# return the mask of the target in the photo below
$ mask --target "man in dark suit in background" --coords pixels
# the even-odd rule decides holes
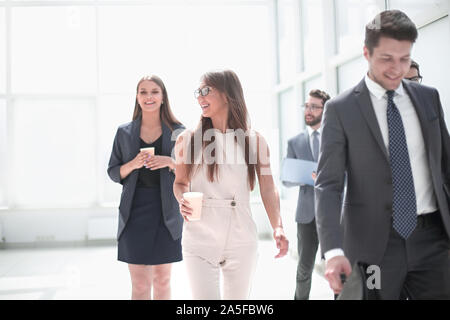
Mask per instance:
[[[310,185],[300,185],[296,215],[297,228],[298,250],[299,260],[298,260],[295,297],[296,300],[308,300],[311,286],[311,279],[319,242],[316,229],[314,205],[314,187]],[[325,102],[331,98],[326,92],[317,89],[310,91],[308,100],[303,106],[305,122],[307,126],[304,132],[290,139],[288,143],[287,158],[299,159],[317,162],[319,153],[322,116]],[[283,185],[288,187],[299,186],[299,184],[283,181]]]
[[[322,251],[326,259],[325,275],[335,293],[342,291],[340,276],[343,272],[348,276],[355,261],[362,261],[380,267],[380,286],[375,288],[382,299],[398,299],[402,290],[412,299],[450,299],[450,276],[449,253],[450,218],[448,189],[450,184],[450,140],[437,90],[411,81],[402,80],[409,70],[411,48],[417,37],[417,30],[413,22],[401,11],[393,10],[380,13],[366,28],[364,55],[368,61],[369,69],[365,77],[359,84],[328,102],[325,107],[317,180],[315,186],[317,226]],[[339,229],[341,210],[341,195],[344,185],[344,174],[347,174],[347,188],[343,206],[343,232]]]
[[[419,65],[416,61],[412,60],[411,61],[410,68],[407,74],[405,75],[404,79],[411,80],[409,81],[414,81],[420,83],[422,82],[422,75],[420,74],[420,70]]]

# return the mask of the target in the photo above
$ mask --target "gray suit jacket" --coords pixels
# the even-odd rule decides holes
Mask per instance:
[[[138,176],[138,169],[131,172],[125,179],[121,180],[120,175],[120,167],[124,164],[132,160],[140,151],[140,136],[141,118],[120,126],[117,131],[114,142],[108,168],[108,174],[113,181],[123,185],[119,208],[119,221],[117,239],[119,239],[125,227],[130,214],[133,198]],[[179,239],[182,233],[183,220],[179,210],[179,205],[173,193],[173,185],[175,176],[167,167],[160,169],[160,184],[161,190],[162,210],[165,224],[174,240]],[[174,137],[172,140],[172,130],[161,120],[162,130],[162,155],[171,156],[176,140],[176,136],[185,128],[181,125],[174,125]]]
[[[371,264],[379,264],[386,249],[392,222],[392,179],[389,158],[364,79],[358,85],[327,102],[323,120],[321,146],[315,189],[317,226],[322,250],[322,254],[334,248],[342,248],[352,264],[358,259]],[[450,184],[450,138],[446,127],[442,108],[437,90],[408,81],[403,81],[403,85],[413,104],[419,119],[426,148],[435,195],[446,232],[450,237],[450,216],[448,200],[444,191],[444,184]],[[343,206],[343,218],[344,230],[339,229],[340,207],[340,197],[343,188],[345,172],[347,175],[347,191]]]
[[[314,187],[309,185],[300,185],[296,212],[296,222],[299,223],[306,224],[312,222],[315,217],[314,192]],[[303,160],[314,161],[314,159],[311,151],[309,135],[307,129],[304,132],[290,139],[288,142],[287,158],[301,159]],[[299,185],[291,182],[282,181],[283,185],[287,187],[299,186]]]

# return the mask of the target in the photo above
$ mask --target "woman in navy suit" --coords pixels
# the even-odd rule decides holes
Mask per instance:
[[[151,299],[153,294],[153,299],[170,299],[171,294],[170,287],[171,263],[182,260],[181,245],[181,236],[183,221],[178,208],[178,203],[173,194],[174,171],[175,163],[171,156],[177,135],[185,128],[172,114],[165,85],[159,77],[153,75],[144,77],[138,82],[133,121],[120,126],[116,134],[109,164],[108,173],[112,180],[123,185],[119,209],[118,252],[118,260],[128,263],[132,284],[132,299]],[[154,147],[154,156],[140,149],[145,147]]]

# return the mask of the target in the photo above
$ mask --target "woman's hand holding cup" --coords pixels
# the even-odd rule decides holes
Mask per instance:
[[[193,209],[188,200],[182,198],[179,204],[179,206],[180,212],[183,217],[185,221],[189,221],[189,217],[192,216],[193,210]]]

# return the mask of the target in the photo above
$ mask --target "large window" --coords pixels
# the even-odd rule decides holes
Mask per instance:
[[[279,72],[279,78],[280,82],[292,80],[297,72],[301,71],[302,68],[301,63],[301,57],[298,56],[300,42],[299,35],[298,24],[296,19],[299,13],[298,0],[279,0],[277,2],[278,42]]]
[[[6,104],[4,99],[0,99],[0,168],[7,168],[7,159],[8,155],[7,150],[7,139],[6,141],[7,133],[7,125],[6,118],[7,120]],[[7,205],[7,196],[6,192],[7,182],[7,176],[5,170],[0,170],[0,207],[3,207]]]
[[[287,140],[292,137],[298,134],[300,129],[302,129],[303,125],[300,105],[297,105],[295,98],[295,94],[293,89],[289,89],[279,95],[279,110],[281,115],[280,120],[280,135],[284,142],[280,145],[282,153],[285,155],[287,151]]]
[[[280,153],[283,158],[286,157],[287,151],[288,140],[298,134],[303,130],[304,126],[303,114],[300,105],[295,98],[295,92],[292,88],[280,93],[278,99],[280,119],[279,127],[280,129]],[[290,198],[294,197],[296,193],[298,194],[297,188],[282,188],[282,196],[285,197]]]
[[[12,197],[11,201],[16,207],[27,208],[52,208],[77,206],[86,207],[96,204],[95,151],[95,110],[92,102],[87,100],[39,99],[20,98],[15,100],[13,105],[11,146],[12,158],[10,169],[13,173],[11,181]]]
[[[303,69],[308,71],[321,68],[323,63],[324,55],[324,43],[323,45],[324,28],[322,6],[322,1],[308,0],[302,0],[302,13],[301,17],[303,22],[302,26],[303,34],[302,38],[303,42],[302,46],[304,59],[304,64]]]
[[[271,111],[272,49],[268,3],[264,1],[191,1],[187,3],[180,1],[116,1],[82,1],[79,6],[73,1],[48,2],[44,1],[8,2],[8,20],[4,2],[0,2],[0,205],[19,209],[40,208],[91,207],[116,205],[120,198],[121,186],[112,182],[106,172],[114,136],[119,125],[131,121],[135,100],[137,82],[143,75],[158,74],[163,80],[168,90],[170,102],[175,116],[189,128],[195,127],[202,113],[193,94],[203,73],[216,69],[232,69],[237,73],[242,83],[253,126],[256,130],[270,134],[271,118],[264,115]],[[7,69],[6,60],[8,56],[11,61]],[[7,70],[11,70],[10,77],[6,78]]]
[[[368,69],[368,63],[366,59],[362,56],[358,57],[345,63],[337,67],[338,83],[338,93],[342,92],[353,87],[361,81],[365,75]]]
[[[21,7],[13,8],[11,17],[12,29],[11,67],[12,93],[37,94],[96,93],[95,42],[95,10],[91,7],[62,7]]]
[[[384,9],[385,0],[335,0],[337,40],[337,44],[336,53],[350,53],[361,50],[364,38],[365,29],[365,25],[374,18],[376,14]]]
[[[450,128],[450,89],[448,77],[450,70],[450,60],[449,62],[450,47],[450,17],[448,16],[420,29],[418,39],[413,48],[413,58],[420,64],[420,71],[423,77],[423,84],[437,88],[439,91],[441,101],[446,117],[447,127]],[[437,34],[440,40],[435,39]]]
[[[318,89],[322,90],[327,91],[324,86],[323,78],[320,74],[319,76],[317,76],[304,82],[303,91],[303,95],[305,102],[309,97],[309,92],[314,89]]]
[[[0,94],[4,94],[6,91],[6,41],[5,22],[4,24],[5,18],[5,9],[0,7]]]
[[[450,0],[390,0],[389,5],[390,9],[398,9],[406,13],[414,22],[418,27],[420,27],[435,20],[440,18],[444,15],[448,15],[450,7]]]

